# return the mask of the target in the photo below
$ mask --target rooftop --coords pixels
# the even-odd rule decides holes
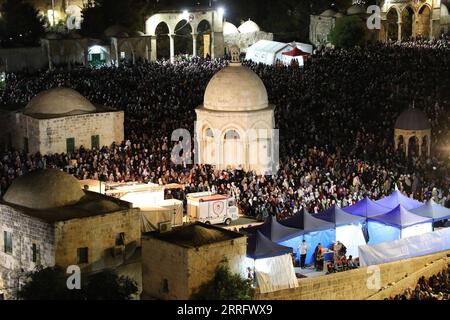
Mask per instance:
[[[185,248],[192,248],[204,246],[212,244],[244,237],[242,234],[211,225],[200,223],[195,223],[184,226],[176,227],[171,231],[166,233],[152,232],[146,233],[142,236],[149,238],[153,238]]]

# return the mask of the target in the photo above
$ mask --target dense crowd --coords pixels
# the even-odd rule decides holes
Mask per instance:
[[[401,294],[393,296],[386,300],[450,300],[450,268],[447,269],[437,274],[432,276],[428,279],[423,276],[420,278],[415,288],[408,288]]]
[[[23,106],[40,91],[58,86],[74,88],[93,102],[125,110],[125,141],[93,150],[81,148],[73,154],[27,155],[20,151],[6,150],[2,152],[0,164],[1,190],[2,195],[14,178],[32,169],[43,167],[60,167],[81,179],[91,178],[109,181],[137,181],[163,184],[176,182],[185,186],[185,193],[208,190],[235,195],[243,212],[253,216],[273,214],[283,217],[295,213],[303,207],[312,212],[318,212],[334,204],[342,206],[350,205],[366,195],[376,199],[391,192],[396,185],[404,192],[421,200],[432,198],[440,203],[450,207],[449,174],[450,134],[449,130],[450,102],[450,41],[446,40],[387,45],[379,44],[347,50],[327,49],[314,53],[303,68],[260,65],[246,62],[264,81],[271,101],[276,107],[276,120],[280,133],[280,167],[277,175],[261,176],[239,170],[219,171],[206,165],[174,166],[169,157],[174,144],[170,140],[172,131],[177,128],[186,128],[192,132],[195,119],[194,109],[202,103],[204,90],[212,75],[228,64],[227,60],[208,60],[196,59],[188,61],[124,64],[118,67],[104,67],[97,69],[81,68],[69,70],[60,69],[33,74],[7,74],[7,87],[0,94],[0,105]],[[432,127],[432,156],[419,155],[415,147],[408,158],[394,147],[393,128],[397,115],[413,105],[428,114]]]

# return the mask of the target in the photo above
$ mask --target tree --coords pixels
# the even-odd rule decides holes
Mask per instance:
[[[359,17],[355,16],[348,16],[337,20],[336,24],[330,34],[330,39],[332,44],[339,48],[350,48],[359,45],[363,45],[365,41],[366,32],[365,31],[366,29],[364,24]]]
[[[145,23],[145,18],[150,8],[150,2],[147,0],[90,0],[87,5],[83,8],[82,12],[83,20],[81,26],[81,33],[86,36],[95,37],[102,37],[104,32],[108,27],[116,25],[122,26],[131,32],[138,31],[143,31]]]
[[[127,300],[131,299],[132,295],[136,294],[138,290],[136,283],[131,279],[127,277],[119,277],[116,273],[111,270],[107,270],[93,275],[89,278],[85,292],[85,296],[87,300]]]
[[[27,280],[25,284],[18,292],[18,298],[25,300],[126,300],[131,299],[132,295],[136,294],[138,290],[136,283],[131,279],[127,277],[120,277],[114,272],[110,270],[106,270],[86,277],[82,281],[81,290],[69,290],[66,283],[68,276],[63,269],[56,267],[51,267],[47,268],[40,268],[27,274]]]
[[[238,274],[233,274],[229,269],[228,264],[221,264],[217,269],[215,276],[212,280],[201,285],[197,291],[192,297],[194,300],[249,300],[253,299],[254,294],[254,290],[251,285],[251,281],[244,279]]]
[[[50,267],[48,268],[38,268],[34,271],[27,274],[27,280],[24,286],[21,287],[18,293],[19,299],[28,300],[78,300],[82,298],[82,293],[77,290],[68,290],[66,283],[67,276],[62,268],[54,267]]]
[[[6,0],[0,8],[1,13],[0,24],[0,47],[10,47],[35,46],[39,45],[39,41],[45,31],[45,20],[32,5],[24,0]]]

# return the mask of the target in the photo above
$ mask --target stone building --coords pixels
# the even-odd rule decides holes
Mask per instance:
[[[240,51],[245,53],[247,49],[254,44],[261,40],[268,40],[272,41],[274,37],[272,33],[261,31],[259,27],[255,22],[249,20],[242,23],[238,29],[234,24],[224,21],[223,33],[224,37],[224,43],[226,48],[230,48],[233,46],[237,46],[240,50]]]
[[[449,32],[450,24],[450,16],[448,10],[449,0],[399,0],[395,1],[382,1],[381,5],[381,29],[379,33],[379,41],[398,40],[404,40],[413,37],[438,38],[441,34]]]
[[[42,92],[34,97],[23,110],[6,114],[2,119],[5,123],[4,142],[19,150],[24,150],[30,153],[52,154],[72,152],[81,146],[88,149],[109,146],[114,142],[121,143],[124,138],[124,112],[111,109],[105,106],[95,106],[74,90],[66,88],[55,88]]]
[[[55,169],[34,171],[16,179],[7,191],[0,203],[0,285],[0,293],[7,298],[13,298],[18,287],[24,280],[25,273],[33,270],[37,266],[47,267],[56,265],[65,268],[71,265],[77,265],[85,272],[91,273],[107,268],[120,266],[126,259],[140,244],[140,220],[139,209],[133,209],[131,204],[103,195],[82,190],[79,183],[73,176]]]
[[[390,41],[405,40],[416,37],[436,38],[450,30],[449,0],[402,0],[388,1],[382,0],[379,5],[380,9],[381,29],[372,31],[367,28],[367,40],[378,40],[383,42]],[[311,15],[310,20],[310,42],[317,46],[329,44],[329,35],[338,20],[345,16],[359,16],[364,23],[369,15],[367,12],[367,7],[357,1],[353,1],[353,5],[344,11],[340,12],[330,9],[325,11],[319,15]]]
[[[400,114],[396,121],[394,133],[394,144],[396,149],[403,150],[407,156],[412,152],[416,155],[421,155],[425,152],[429,157],[431,150],[431,126],[427,116],[424,112],[419,109],[413,107],[406,110]]]
[[[67,18],[71,16],[80,19],[82,15],[81,12],[84,6],[89,1],[85,0],[55,0],[51,1],[45,0],[26,0],[34,5],[41,15],[47,19],[50,26],[59,25],[61,22],[65,23]]]
[[[247,238],[241,234],[214,226],[198,223],[176,228],[166,233],[155,232],[144,234],[142,238],[142,260],[143,298],[152,298],[172,300],[184,300],[189,299],[199,286],[213,278],[218,266],[226,259],[231,271],[245,277],[245,270],[242,270],[246,256]]]
[[[145,33],[151,37],[151,61],[157,60],[159,47],[163,38],[167,39],[169,43],[169,58],[172,63],[175,58],[175,43],[180,29],[188,28],[192,37],[192,55],[197,56],[199,52],[203,52],[203,56],[209,55],[212,58],[218,58],[223,57],[225,48],[223,31],[224,23],[224,11],[218,10],[208,7],[196,7],[189,10],[169,10],[161,11],[151,16],[146,20]],[[202,49],[198,44],[203,43]],[[158,30],[166,30],[163,32],[158,32]]]
[[[196,144],[199,163],[213,165],[220,169],[233,168],[238,168],[263,174],[272,170],[276,160],[274,106],[269,104],[267,92],[263,82],[254,72],[240,63],[238,58],[239,54],[236,47],[232,60],[229,66],[218,72],[210,81],[206,89],[204,97],[204,104],[196,109],[197,118],[196,127]]]

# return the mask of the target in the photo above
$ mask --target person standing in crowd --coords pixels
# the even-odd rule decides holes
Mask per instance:
[[[316,249],[317,250],[316,253],[315,257],[316,265],[316,269],[317,271],[321,271],[323,270],[324,258],[324,251],[322,245],[319,243]]]
[[[304,269],[305,267],[305,263],[307,252],[307,244],[306,240],[303,240],[301,244],[299,249],[300,255],[300,265],[301,269]]]

